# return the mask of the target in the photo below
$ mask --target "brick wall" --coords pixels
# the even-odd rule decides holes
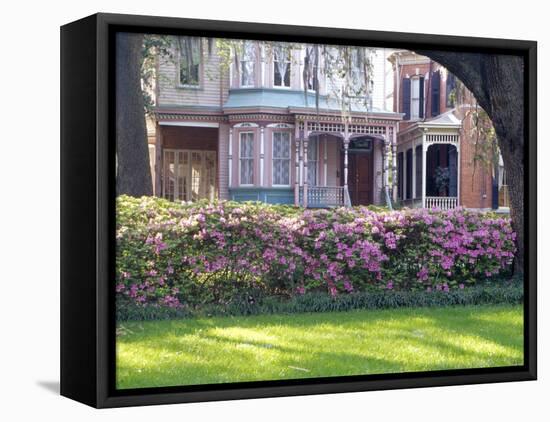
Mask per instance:
[[[461,148],[461,194],[460,201],[461,205],[470,208],[491,208],[492,204],[492,175],[491,169],[480,161],[476,161],[474,158],[476,154],[475,147],[475,139],[472,132],[471,118],[466,117],[463,123],[463,127],[461,130],[460,142]]]

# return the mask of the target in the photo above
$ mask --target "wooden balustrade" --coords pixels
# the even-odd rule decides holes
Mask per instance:
[[[335,207],[340,207],[346,205],[346,194],[343,186],[308,186],[307,193],[307,201],[308,207],[324,208]],[[303,203],[303,186],[300,189],[300,203]]]
[[[444,210],[456,208],[458,205],[458,198],[453,196],[454,197],[435,197],[427,196],[425,199],[425,208],[438,208]]]

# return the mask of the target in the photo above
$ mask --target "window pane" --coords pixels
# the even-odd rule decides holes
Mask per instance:
[[[199,73],[201,50],[200,38],[196,37],[178,37],[179,59],[179,77],[181,85],[188,85],[195,86],[199,85]]]
[[[203,172],[202,171],[202,152],[192,152],[191,157],[191,182],[192,186],[191,190],[192,196],[192,200],[196,201],[201,198],[201,180]]]
[[[317,161],[318,157],[318,143],[316,138],[314,138],[309,140],[308,145],[307,157],[308,157],[307,171],[308,177],[308,185],[313,186],[317,186],[317,169],[318,165]]]
[[[286,87],[290,87],[290,69],[291,67],[290,52],[280,48],[276,48],[273,55],[274,73],[274,86]]]
[[[164,187],[164,197],[172,201],[174,200],[175,178],[175,157],[174,152],[170,151],[166,151],[164,157],[164,173],[163,177]]]
[[[290,132],[273,132],[273,185],[290,185]]]
[[[241,75],[241,86],[254,86],[254,64],[256,55],[255,52],[255,45],[250,42],[246,42],[243,47],[241,62],[241,67],[240,71]]]
[[[241,166],[240,173],[240,184],[253,184],[253,147],[254,133],[240,133],[240,162]]]
[[[188,168],[186,164],[187,162],[187,152],[180,151],[177,155],[178,155],[178,162],[177,169],[178,169],[176,178],[177,180],[177,199],[183,201],[187,200],[187,186]]]
[[[420,85],[419,84],[420,80],[417,78],[415,78],[411,80],[411,118],[418,118],[419,116],[419,89]]]

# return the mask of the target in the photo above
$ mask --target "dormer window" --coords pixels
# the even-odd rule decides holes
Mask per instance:
[[[274,76],[273,85],[275,87],[281,87],[290,88],[291,60],[290,51],[282,47],[278,47],[274,48],[273,55]]]
[[[254,67],[256,55],[255,52],[255,44],[247,41],[243,46],[242,57],[240,62],[241,66],[240,71],[240,87],[252,87],[255,85],[254,80]]]
[[[178,37],[178,44],[179,68],[179,85],[186,87],[199,87],[200,83],[201,39],[198,37]]]

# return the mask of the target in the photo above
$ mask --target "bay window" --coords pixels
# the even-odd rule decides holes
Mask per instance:
[[[273,55],[273,59],[274,69],[273,73],[274,77],[273,84],[276,87],[290,87],[291,61],[290,51],[282,47],[274,48]]]
[[[254,158],[253,154],[254,150],[253,146],[254,140],[254,133],[250,132],[241,132],[239,140],[240,140],[239,152],[240,162],[239,160],[240,170],[240,185],[253,185],[253,174]]]
[[[272,157],[273,161],[273,178],[272,185],[290,186],[290,151],[291,147],[290,136],[290,132],[274,132],[273,135],[272,151],[273,151]]]

